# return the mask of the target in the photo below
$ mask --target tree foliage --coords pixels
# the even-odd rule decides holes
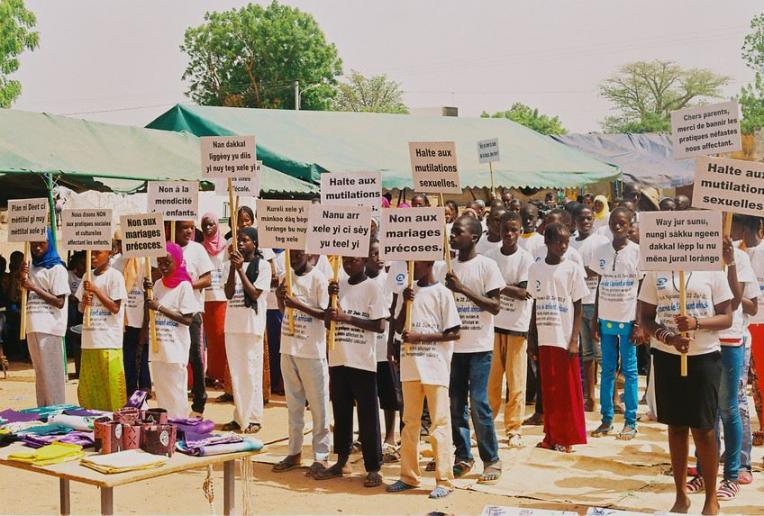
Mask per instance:
[[[742,58],[747,65],[757,73],[764,74],[764,12],[752,18],[750,26],[752,32],[745,36],[742,50]]]
[[[334,45],[326,41],[324,34],[312,16],[299,10],[274,1],[266,7],[253,4],[229,11],[206,13],[204,25],[187,28],[181,50],[189,56],[189,62],[182,77],[190,83],[188,94],[197,104],[206,105],[269,108],[294,108],[294,81],[299,81],[301,90],[301,108],[317,110],[328,108],[336,91],[336,76],[342,73],[342,64]]]
[[[619,114],[604,119],[603,128],[608,132],[625,132],[630,129],[657,130],[667,130],[670,126],[670,112],[689,106],[698,101],[721,97],[721,87],[729,83],[730,77],[717,74],[707,69],[684,69],[670,61],[657,60],[650,62],[636,62],[625,65],[617,73],[600,83],[600,93],[613,104]]]
[[[36,24],[36,17],[32,12],[26,9],[22,0],[0,0],[0,108],[9,108],[14,101],[21,93],[21,85],[19,81],[11,79],[10,75],[17,71],[19,67],[19,61],[18,56],[25,50],[34,50],[39,44],[39,34],[33,30]]]
[[[397,82],[390,80],[383,74],[368,78],[356,71],[352,71],[348,82],[339,84],[337,96],[334,101],[333,106],[334,111],[343,111],[389,113],[408,113],[408,109],[402,100],[403,92]]]
[[[764,76],[764,12],[752,19],[750,27],[753,31],[745,37],[742,52],[742,57],[747,66],[755,71],[755,78],[753,83],[742,87],[738,100],[740,105],[742,118],[741,123],[741,131],[745,134],[749,134],[760,129],[764,128]]]
[[[484,118],[506,118],[536,131],[542,134],[549,135],[554,135],[567,134],[566,130],[557,116],[551,116],[539,113],[538,109],[531,107],[519,102],[515,102],[509,110],[497,112],[491,115],[484,111],[480,116]]]

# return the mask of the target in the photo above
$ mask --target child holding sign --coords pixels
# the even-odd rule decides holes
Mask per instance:
[[[537,343],[532,341],[531,354],[537,356],[541,370],[544,405],[544,438],[538,447],[571,453],[573,445],[586,443],[585,420],[578,353],[581,318],[581,301],[588,292],[583,272],[579,265],[564,257],[569,244],[570,232],[563,224],[553,223],[545,227],[544,237],[547,250],[546,258],[533,264],[528,273],[528,291],[535,300],[532,316],[531,325],[537,331]]]
[[[79,309],[83,313],[90,307],[90,327],[83,327],[80,378],[78,389],[79,404],[84,408],[108,411],[115,411],[126,403],[126,389],[124,371],[122,346],[124,323],[124,305],[127,295],[122,274],[110,266],[110,250],[93,250],[90,266],[93,270],[93,281],[84,280],[80,285],[75,295],[80,302]]]
[[[342,266],[349,277],[329,282],[329,294],[338,296],[337,308],[329,308],[326,312],[326,321],[337,321],[335,348],[329,351],[330,393],[334,416],[334,449],[338,456],[338,462],[315,476],[319,480],[341,477],[345,473],[352,446],[353,434],[353,406],[357,407],[360,440],[367,477],[364,482],[364,487],[376,487],[382,484],[381,469],[381,443],[376,372],[376,333],[383,333],[388,312],[383,291],[378,283],[367,278],[365,268],[367,259],[363,257],[342,257]]]
[[[66,331],[67,321],[67,298],[70,293],[67,271],[62,260],[59,256],[52,240],[52,232],[49,228],[47,241],[31,242],[32,267],[24,263],[21,270],[21,286],[28,291],[26,337],[35,372],[36,400],[38,407],[65,403],[65,363],[63,351],[63,337]]]
[[[387,488],[387,492],[399,492],[418,487],[421,474],[419,462],[420,421],[426,397],[432,422],[429,433],[434,452],[436,488],[429,494],[430,498],[443,498],[453,490],[452,451],[448,388],[450,380],[450,367],[455,341],[459,339],[459,330],[461,323],[453,296],[444,285],[435,280],[432,261],[417,261],[414,265],[415,286],[403,291],[404,300],[411,305],[411,331],[404,331],[406,315],[406,309],[400,308],[395,322],[397,330],[403,332],[404,343],[401,353],[401,378],[404,401],[404,425],[401,437],[401,478]]]
[[[167,256],[157,258],[158,268],[162,276],[153,286],[154,299],[145,298],[146,308],[156,312],[156,352],[152,346],[150,355],[151,365],[158,406],[166,409],[169,418],[186,418],[188,414],[188,397],[186,393],[188,356],[191,343],[189,329],[196,307],[196,302],[191,284],[191,279],[185,267],[181,248],[176,243],[166,242]],[[151,288],[150,280],[144,280],[144,292]],[[144,331],[148,331],[148,317],[144,317]]]

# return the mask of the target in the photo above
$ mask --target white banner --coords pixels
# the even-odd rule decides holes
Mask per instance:
[[[76,210],[62,210],[62,247],[67,250],[110,250],[112,246],[113,227],[112,222],[112,209],[78,209]]]
[[[722,213],[711,211],[671,211],[667,212],[640,212],[640,260],[639,269],[643,271],[670,271],[719,270],[723,269],[722,252]]]
[[[734,152],[742,149],[738,103],[734,101],[679,110],[671,112],[673,155],[674,159],[681,159],[713,154]]]
[[[304,250],[308,219],[308,209],[311,204],[310,201],[278,200],[267,200],[259,199],[256,212],[259,246],[261,248],[275,248]]]
[[[124,215],[120,216],[120,225],[122,236],[122,255],[127,258],[150,257],[166,256],[164,227],[162,214],[158,213],[137,214]]]
[[[452,194],[461,192],[455,143],[451,142],[409,142],[410,157],[414,190],[419,193],[447,193]]]
[[[246,176],[255,172],[257,167],[256,158],[256,145],[254,136],[214,136],[200,138],[202,175],[206,178],[222,178]]]
[[[380,244],[380,258],[387,261],[410,260],[435,261],[444,259],[445,215],[443,207],[428,207],[406,209],[395,208],[381,209],[381,218],[379,234]]]
[[[368,206],[348,206],[312,204],[309,210],[308,225],[305,251],[311,254],[363,257],[367,257],[369,252],[371,217],[372,209]]]
[[[499,152],[498,139],[496,138],[478,141],[478,154],[480,163],[487,163],[500,161]]]
[[[47,241],[47,230],[49,226],[49,202],[47,198],[35,198],[31,199],[8,200],[8,242],[24,242]]]
[[[196,220],[198,216],[198,183],[189,181],[174,181],[170,182],[147,182],[148,200],[147,211],[159,213],[163,215],[164,220]]]
[[[339,205],[368,206],[372,208],[373,212],[378,213],[381,206],[382,189],[380,172],[355,172],[351,173],[321,173],[321,204],[328,205]]]
[[[764,209],[764,163],[720,158],[697,157],[696,162],[696,172],[693,193],[693,207],[712,210],[726,211],[757,216],[761,216]]]

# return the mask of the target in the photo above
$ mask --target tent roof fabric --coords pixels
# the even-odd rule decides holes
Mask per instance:
[[[125,179],[142,181],[151,180],[201,180],[201,161],[199,140],[196,136],[127,126],[100,123],[46,114],[0,109],[0,173],[51,173],[62,178],[63,183],[82,189],[99,187],[91,178],[100,178],[102,183],[120,189],[125,186]],[[262,166],[262,191],[285,191],[305,193],[316,192],[315,186]]]
[[[675,160],[672,156],[672,143],[669,135],[653,133],[641,134],[593,134],[576,134],[552,136],[554,140],[620,167],[626,181],[661,188],[670,188],[692,184],[694,180],[695,159]]]
[[[454,140],[456,144],[462,186],[490,186],[489,165],[478,163],[477,140],[499,138],[501,161],[494,163],[495,185],[500,186],[529,187],[571,187],[590,183],[617,179],[620,175],[617,166],[605,163],[549,139],[525,127],[505,119],[469,118],[362,113],[274,110],[183,105],[178,104],[146,126],[151,128],[187,132],[200,136],[221,135],[256,135],[258,157],[268,166],[307,181],[318,182],[320,173],[331,171],[380,171],[385,188],[412,187],[408,142]]]

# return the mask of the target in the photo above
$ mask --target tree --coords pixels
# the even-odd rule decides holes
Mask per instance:
[[[10,79],[10,75],[18,70],[19,64],[18,56],[25,50],[34,50],[39,44],[39,34],[33,31],[36,24],[36,17],[32,12],[26,9],[22,0],[0,0],[0,108],[9,108],[14,101],[21,93],[21,85],[19,81]]]
[[[557,116],[550,116],[539,113],[538,109],[531,107],[519,102],[515,102],[508,111],[497,112],[491,115],[484,111],[480,116],[484,118],[506,118],[536,131],[542,134],[549,135],[567,134],[566,130]]]
[[[298,80],[302,91],[300,105],[302,109],[327,109],[336,91],[336,76],[342,73],[341,60],[334,45],[327,42],[321,29],[311,15],[274,1],[266,7],[252,4],[231,11],[206,13],[204,25],[187,28],[181,50],[188,54],[189,62],[182,77],[191,83],[187,95],[201,105],[294,109],[294,82]]]
[[[745,37],[742,49],[742,58],[747,65],[757,73],[764,73],[764,12],[753,18],[750,25],[752,32]]]
[[[761,77],[764,73],[764,13],[753,18],[751,22],[752,32],[745,37],[742,52],[742,57],[748,67],[755,71],[755,78],[753,83],[742,87],[738,100],[741,108],[742,119],[741,124],[741,131],[745,134],[749,134],[760,129],[764,128],[764,81]]]
[[[650,62],[636,62],[625,65],[616,73],[600,84],[600,94],[613,103],[620,114],[605,119],[602,125],[607,132],[625,132],[629,129],[666,130],[670,125],[670,112],[691,105],[695,102],[707,99],[721,97],[721,87],[729,83],[730,78],[705,69],[684,69],[670,61],[657,60]]]
[[[334,101],[333,106],[334,111],[343,111],[389,113],[408,113],[408,109],[402,99],[403,93],[398,83],[388,79],[384,74],[367,78],[357,71],[352,71],[349,82],[339,84],[337,96]]]

